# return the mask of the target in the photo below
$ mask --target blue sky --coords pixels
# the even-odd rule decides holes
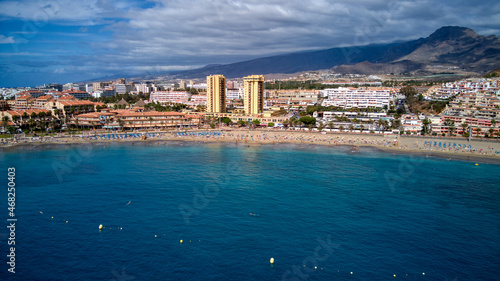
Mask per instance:
[[[325,49],[333,47],[402,41],[426,37],[441,26],[454,25],[468,27],[483,35],[500,34],[500,1],[435,1],[425,0],[409,1],[349,0],[331,1],[321,0],[299,1],[215,0],[201,1],[197,0],[119,1],[95,0],[83,1],[43,0],[21,0],[17,1],[0,1],[0,87],[32,86],[48,83],[66,83],[119,74],[127,75],[158,74],[169,71],[196,68],[209,64],[228,63],[265,56],[305,50]]]

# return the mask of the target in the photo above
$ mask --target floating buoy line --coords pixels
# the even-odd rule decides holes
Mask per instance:
[[[98,228],[99,232],[101,232],[105,230],[123,230],[123,227],[113,226],[109,227],[99,223]],[[51,216],[50,220],[60,221],[64,222],[68,224],[70,220],[64,219],[54,219],[54,216]],[[415,277],[418,276],[426,276],[425,272],[420,273],[422,274],[411,274],[410,275]],[[269,261],[270,265],[274,265],[275,261],[274,257],[271,257]],[[324,268],[322,267],[318,269],[317,265],[316,267],[315,265],[314,270],[324,270]],[[180,244],[184,244],[184,240],[180,238],[179,243]],[[392,274],[392,278],[397,278],[398,274]],[[355,272],[352,271],[348,272],[350,275],[354,275],[354,273]],[[158,238],[158,234],[154,234],[154,238]],[[43,215],[43,211],[39,211],[39,213]],[[407,274],[406,272],[405,277],[409,276],[408,272]],[[338,273],[341,273],[341,271],[337,270]],[[190,244],[193,240],[189,240]],[[164,237],[167,234],[163,234]],[[202,240],[198,240],[199,243]],[[303,265],[304,268],[307,265]]]

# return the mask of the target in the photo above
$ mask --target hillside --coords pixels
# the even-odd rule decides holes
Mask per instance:
[[[479,73],[484,73],[500,67],[500,39],[494,35],[487,36],[479,35],[469,28],[452,26],[440,28],[428,37],[406,42],[377,45],[360,46],[343,48],[337,48],[308,52],[293,53],[222,65],[211,65],[198,69],[174,73],[172,76],[178,78],[201,78],[213,74],[222,74],[229,78],[233,78],[253,74],[290,73],[333,68],[335,72],[344,73],[377,74],[414,72],[431,73],[431,68],[437,65],[444,68],[457,69]]]

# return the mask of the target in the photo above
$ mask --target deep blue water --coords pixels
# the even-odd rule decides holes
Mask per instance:
[[[16,274],[7,273],[7,230],[2,226],[0,246],[1,255],[0,280],[160,280],[500,280],[500,166],[442,159],[387,154],[373,151],[352,152],[346,147],[267,146],[253,147],[215,144],[197,145],[188,143],[176,145],[133,146],[112,144],[81,148],[67,147],[0,152],[3,189],[1,202],[4,224],[7,225],[7,167],[16,167]],[[276,260],[272,267],[269,261],[271,256]],[[103,231],[97,230],[100,224],[104,225]]]

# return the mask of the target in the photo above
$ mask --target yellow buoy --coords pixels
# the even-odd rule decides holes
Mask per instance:
[[[274,264],[274,258],[270,258],[270,263],[273,264]]]
[[[103,225],[101,223],[99,226],[99,230],[102,230],[103,229]]]
[[[180,240],[181,245],[183,242],[183,240]]]
[[[422,273],[422,275],[425,275],[425,273]]]
[[[53,219],[53,216],[50,218]]]
[[[354,272],[350,272],[351,276],[353,273]]]
[[[65,222],[68,223],[68,221]]]
[[[158,235],[155,235],[155,239],[157,236]]]
[[[480,164],[477,163],[474,165],[478,166]]]
[[[396,277],[395,273],[393,276],[394,277]]]
[[[122,228],[119,229],[122,230]]]

